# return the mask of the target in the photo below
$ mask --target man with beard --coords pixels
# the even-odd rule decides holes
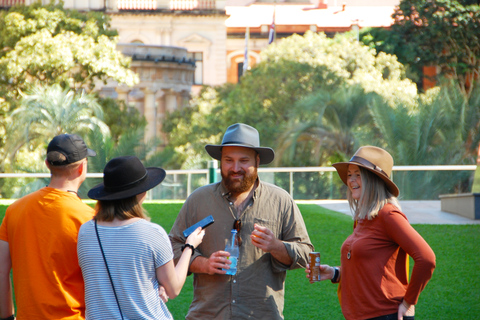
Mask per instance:
[[[301,213],[291,196],[281,188],[259,180],[257,172],[258,165],[270,163],[274,158],[274,151],[270,148],[260,146],[258,130],[245,124],[240,123],[229,126],[220,145],[209,145],[205,147],[208,154],[221,162],[222,181],[199,188],[187,198],[170,232],[170,236],[176,259],[180,257],[185,241],[182,231],[211,214],[215,221],[208,229],[202,243],[195,250],[190,262],[189,272],[194,274],[194,298],[185,319],[283,319],[284,295],[284,285],[286,270],[306,267],[309,252],[313,250]],[[236,275],[225,275],[230,264],[228,252],[224,251],[227,240],[231,234],[231,229],[236,229],[239,254]]]

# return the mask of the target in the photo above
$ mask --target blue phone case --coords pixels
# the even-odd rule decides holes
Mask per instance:
[[[203,227],[201,228],[204,229],[213,223],[214,223],[214,220],[212,215],[209,216],[196,223],[185,230],[183,232],[184,237],[186,238],[194,231],[199,227]]]

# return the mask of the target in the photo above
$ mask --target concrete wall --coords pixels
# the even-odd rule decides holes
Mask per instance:
[[[439,197],[441,201],[441,210],[447,212],[456,214],[472,219],[480,219],[480,193],[469,193],[467,194],[456,194],[440,195]]]

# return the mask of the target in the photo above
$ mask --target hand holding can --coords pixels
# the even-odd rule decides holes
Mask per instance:
[[[309,255],[310,278],[310,282],[318,282],[321,280],[320,271],[320,253],[318,252],[310,252]]]

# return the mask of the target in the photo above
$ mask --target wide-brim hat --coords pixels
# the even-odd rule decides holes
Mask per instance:
[[[147,191],[158,185],[164,180],[166,173],[162,168],[154,167],[145,168],[141,161],[136,156],[123,156],[112,159],[108,162],[104,169],[103,183],[101,183],[89,190],[88,195],[91,199],[100,200],[114,200],[125,199]]]
[[[224,146],[234,146],[250,148],[255,150],[259,154],[260,160],[260,164],[266,164],[270,163],[274,160],[275,154],[273,149],[266,147],[261,147],[260,144],[259,134],[256,129],[248,125],[242,123],[238,123],[228,127],[223,137],[221,145],[206,145],[205,148],[208,154],[213,158],[217,160],[221,160],[221,151]]]
[[[333,164],[345,185],[348,185],[347,182],[348,165],[353,164],[368,170],[376,175],[384,181],[390,193],[397,197],[399,194],[399,190],[395,183],[391,179],[391,175],[393,167],[393,158],[388,152],[380,148],[372,146],[364,146],[359,148],[349,162],[341,162]]]

